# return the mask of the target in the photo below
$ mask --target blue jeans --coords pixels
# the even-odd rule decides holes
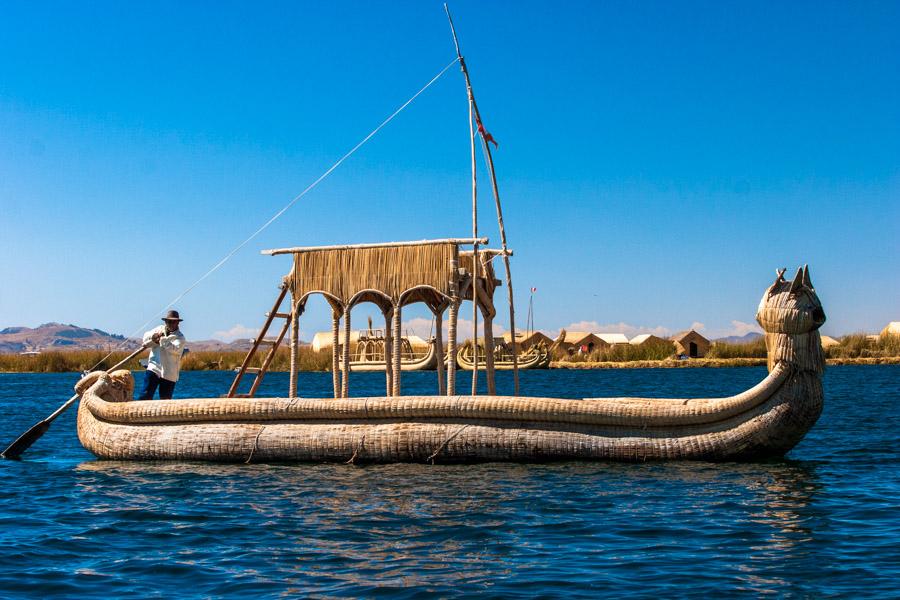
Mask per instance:
[[[138,400],[152,400],[158,386],[160,399],[171,399],[173,394],[176,383],[165,379],[163,379],[150,370],[146,370],[145,375],[143,389]]]

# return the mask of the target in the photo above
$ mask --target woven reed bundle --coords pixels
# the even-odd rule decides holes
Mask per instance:
[[[821,384],[822,356],[810,347],[825,316],[811,286],[789,283],[780,278],[766,293],[758,318],[766,329],[772,370],[760,384],[734,397],[714,399],[597,398],[580,400],[482,396],[429,396],[339,399],[206,399],[169,401],[121,402],[128,372],[98,375],[84,392],[78,416],[78,434],[84,446],[102,458],[237,461],[368,461],[372,462],[517,460],[522,461],[579,458],[630,460],[684,459],[739,459],[782,455],[803,437],[821,414],[823,399]],[[768,320],[773,308],[810,313],[772,327]],[[784,328],[811,322],[812,329],[783,333]]]
[[[496,275],[491,258],[497,257],[497,250],[483,249],[479,253],[478,277],[486,283],[486,287],[488,291],[488,296],[492,296],[495,288]],[[469,273],[474,273],[474,266],[473,253],[470,251],[464,251],[459,253],[459,267],[464,269]],[[468,300],[472,299],[473,288],[468,287],[464,299]]]
[[[526,461],[571,458],[601,458],[623,460],[691,459],[734,459],[783,454],[800,439],[807,428],[796,428],[818,415],[793,402],[798,394],[794,386],[784,386],[773,396],[747,413],[714,424],[652,429],[533,421],[494,421],[482,419],[445,419],[434,422],[398,420],[348,419],[304,422],[204,423],[161,425],[120,425],[97,419],[86,403],[79,410],[79,430],[84,446],[102,458],[152,460],[156,459],[234,461],[337,461],[396,462],[438,460],[445,462],[465,462],[489,460],[515,460]]]
[[[379,420],[470,419],[633,426],[640,428],[714,423],[745,412],[766,401],[786,380],[789,369],[780,366],[754,388],[729,398],[705,399],[603,398],[579,400],[490,396],[418,396],[363,398],[349,398],[340,402],[324,399],[242,398],[146,401],[120,403],[104,401],[105,388],[101,385],[85,394],[85,402],[96,417],[110,423],[131,424],[152,424],[236,421],[275,421],[357,419]]]

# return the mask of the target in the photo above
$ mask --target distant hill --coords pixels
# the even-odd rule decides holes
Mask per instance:
[[[122,335],[112,334],[99,329],[89,329],[70,324],[46,323],[35,328],[21,327],[8,327],[0,330],[0,354],[16,354],[24,352],[35,352],[98,349],[107,351],[115,348],[128,349],[135,349],[140,345],[138,340],[128,340]],[[188,341],[187,346],[192,351],[236,351],[247,352],[253,344],[253,339],[239,339],[229,343],[216,340]]]
[[[52,323],[43,324],[35,328],[21,327],[10,327],[0,330],[0,353],[16,353],[33,351],[91,349],[109,350],[124,344],[126,348],[137,347],[137,342],[133,340],[126,341],[125,336],[109,333],[99,329],[89,329],[70,324]]]
[[[753,342],[763,337],[763,334],[755,332],[751,332],[741,336],[730,336],[716,339],[712,341],[734,344],[744,344]]]
[[[236,351],[247,352],[252,346],[255,340],[251,339],[238,339],[228,343],[218,340],[211,340],[191,341],[187,342],[188,348],[192,351]],[[286,345],[287,340],[283,341]]]

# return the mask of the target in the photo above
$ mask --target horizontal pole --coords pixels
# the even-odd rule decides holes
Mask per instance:
[[[514,254],[512,249],[503,250],[501,249],[479,248],[479,254],[484,254],[488,255],[492,258],[499,256],[513,256]],[[474,253],[474,251],[464,251],[459,254],[462,256],[472,256]]]
[[[262,250],[260,254],[273,256],[283,254],[293,254],[310,252],[324,250],[334,250],[380,248],[399,247],[425,245],[453,244],[458,245],[487,244],[490,240],[486,238],[454,238],[430,240],[411,241],[342,245],[307,247],[296,247],[277,249]]]

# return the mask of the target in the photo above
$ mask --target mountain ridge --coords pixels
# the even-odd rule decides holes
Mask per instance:
[[[136,349],[140,344],[140,340],[128,339],[124,336],[99,329],[86,328],[71,324],[48,322],[33,328],[21,326],[12,326],[0,329],[0,353],[4,354],[78,350],[101,350],[108,351],[116,349],[127,350]],[[193,351],[240,351],[245,352],[251,348],[254,340],[250,339],[238,339],[231,342],[225,342],[218,340],[209,340],[187,341],[187,347]]]

